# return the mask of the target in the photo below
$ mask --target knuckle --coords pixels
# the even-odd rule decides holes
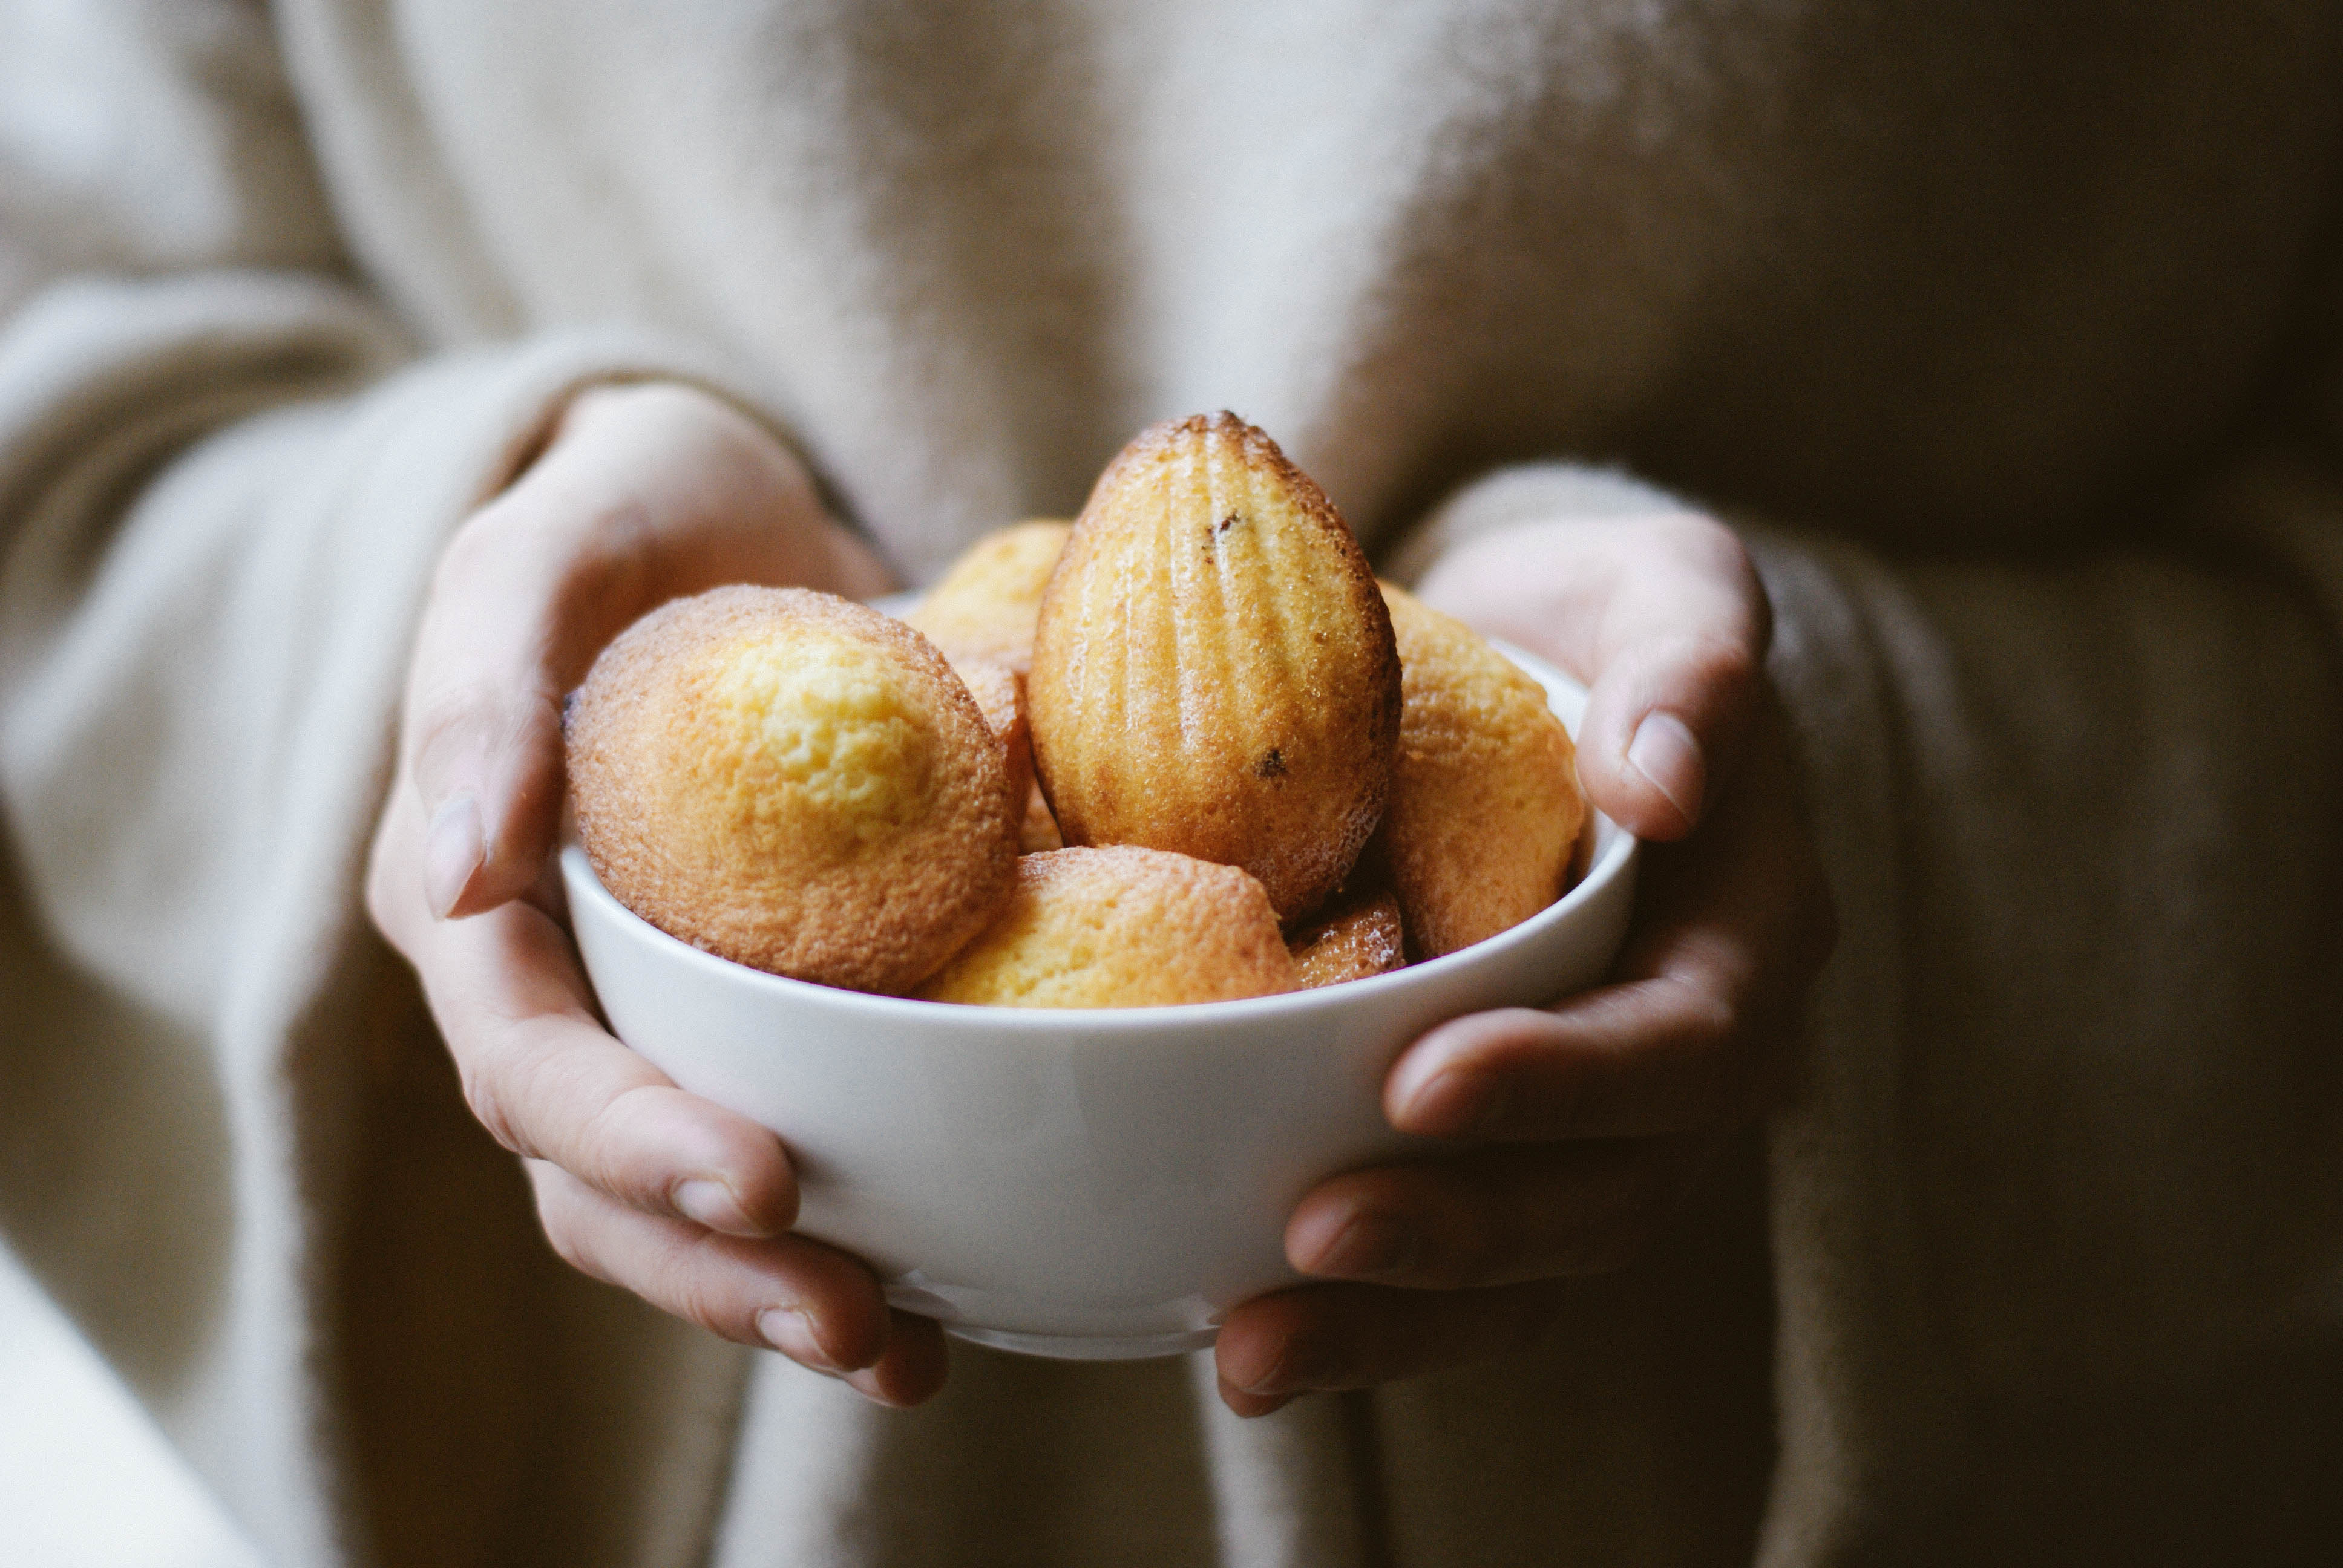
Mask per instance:
[[[1667,543],[1686,558],[1706,565],[1728,565],[1747,560],[1745,552],[1737,535],[1707,512],[1686,508],[1664,513],[1653,525]]]
[[[1737,604],[1744,625],[1735,628],[1735,639],[1753,665],[1771,642],[1772,608],[1754,560],[1737,532],[1704,512],[1679,511],[1653,520],[1651,527],[1658,548],[1684,572],[1708,584]]]
[[[513,487],[476,511],[453,535],[434,567],[433,600],[462,602],[480,585],[524,587],[538,613],[579,599],[639,598],[649,577],[658,529],[649,507],[621,482],[559,474],[542,465]]]
[[[1676,1021],[1677,1042],[1688,1060],[1706,1062],[1726,1052],[1741,1033],[1743,1023],[1742,1009],[1731,994],[1713,985],[1685,982],[1681,988]]]
[[[1683,1107],[1678,1119],[1704,1122],[1734,1112],[1748,1097],[1753,1070],[1753,1014],[1739,989],[1706,981],[1681,981],[1669,1052],[1662,1060],[1672,1087],[1671,1102]]]
[[[561,530],[567,541],[558,575],[558,602],[640,600],[653,577],[660,530],[649,511],[637,498],[624,495],[607,498],[578,511]]]
[[[672,1313],[719,1337],[738,1341],[754,1340],[744,1312],[725,1282],[728,1261],[705,1241],[679,1250],[662,1263],[659,1294]]]
[[[498,498],[476,509],[451,533],[434,567],[431,587],[433,598],[444,597],[480,573],[500,546],[499,535],[512,508],[507,498]]]
[[[564,420],[570,427],[599,417],[674,418],[693,417],[715,400],[694,386],[664,378],[602,383],[582,389],[571,399]]]
[[[534,469],[522,479],[474,511],[452,533],[436,562],[431,579],[431,599],[436,608],[474,600],[483,589],[539,575],[559,549],[559,538],[576,508],[562,505],[554,487],[531,482],[542,469]]]
[[[569,1268],[588,1277],[608,1282],[609,1275],[590,1239],[591,1227],[558,1176],[540,1176],[534,1181],[538,1225],[553,1252]]]
[[[605,1190],[640,1198],[650,1196],[659,1185],[655,1172],[649,1170],[633,1121],[646,1107],[645,1096],[654,1086],[637,1083],[606,1098],[588,1113],[578,1126],[574,1146],[581,1175]]]
[[[1733,634],[1705,633],[1691,638],[1680,655],[1686,674],[1701,687],[1742,692],[1755,686],[1761,671],[1761,651],[1755,636],[1738,629]]]
[[[522,1131],[523,1120],[514,1108],[522,1096],[515,1091],[513,1052],[508,1045],[492,1045],[459,1065],[459,1079],[465,1101],[475,1118],[504,1149],[527,1158],[536,1158],[539,1153]]]
[[[1738,533],[1706,512],[1687,509],[1672,512],[1653,520],[1653,528],[1663,548],[1689,568],[1746,592],[1757,582],[1754,564]]]
[[[1435,1205],[1414,1218],[1417,1232],[1428,1239],[1416,1273],[1423,1284],[1449,1291],[1497,1285],[1534,1271],[1534,1215],[1525,1212],[1523,1195],[1503,1173],[1482,1172],[1469,1179],[1458,1174]]]
[[[432,778],[468,750],[483,748],[503,722],[498,695],[484,682],[471,681],[434,691],[418,705],[410,737],[414,770],[419,779]]]
[[[1686,546],[1699,563],[1720,578],[1730,581],[1745,595],[1762,603],[1765,597],[1755,562],[1739,533],[1725,524],[1706,513],[1691,513],[1681,517]]]

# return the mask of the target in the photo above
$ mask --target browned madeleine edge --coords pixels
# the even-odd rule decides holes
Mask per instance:
[[[1407,965],[1403,912],[1395,890],[1384,887],[1355,893],[1348,890],[1339,892],[1321,917],[1294,930],[1286,940],[1304,987],[1312,990],[1389,972]]]

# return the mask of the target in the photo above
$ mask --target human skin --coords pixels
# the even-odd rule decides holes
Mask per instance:
[[[1591,685],[1578,766],[1594,803],[1655,846],[1615,982],[1544,1011],[1506,1009],[1443,1024],[1403,1052],[1386,1082],[1385,1111],[1400,1130],[1456,1139],[1454,1160],[1336,1176],[1303,1199],[1285,1235],[1295,1267],[1328,1281],[1255,1299],[1231,1313],[1218,1348],[1222,1398],[1241,1414],[1262,1414],[1311,1391],[1363,1386],[1518,1347],[1536,1336],[1568,1277],[1618,1266],[1664,1219],[1713,1145],[1756,1113],[1804,991],[1830,944],[1830,917],[1761,668],[1768,626],[1763,593],[1731,533],[1694,515],[1524,524],[1460,549],[1422,586],[1426,601],[1543,654]],[[434,577],[406,688],[397,774],[376,835],[367,893],[375,923],[416,968],[477,1117],[527,1164],[547,1238],[569,1263],[734,1342],[772,1348],[888,1405],[920,1403],[943,1385],[947,1352],[936,1323],[887,1308],[873,1273],[845,1252],[790,1233],[798,1190],[779,1140],[754,1122],[683,1091],[599,1027],[550,873],[561,804],[560,702],[606,642],[658,602],[729,581],[806,586],[863,598],[893,586],[885,567],[826,515],[801,464],[765,428],[718,397],[677,384],[592,388],[573,399],[536,462],[454,534]]]
[[[1451,554],[1418,588],[1425,602],[1548,658],[1591,688],[1578,743],[1578,772],[1592,802],[1649,843],[1631,928],[1610,982],[1544,1010],[1508,1009],[1461,1018],[1429,1031],[1398,1058],[1385,1081],[1383,1109],[1398,1131],[1453,1141],[1452,1159],[1334,1176],[1303,1198],[1284,1233],[1289,1262],[1329,1282],[1262,1296],[1232,1311],[1217,1341],[1221,1397],[1240,1414],[1262,1415],[1308,1392],[1363,1387],[1534,1343],[1560,1307],[1572,1278],[1622,1268],[1665,1221],[1725,1138],[1759,1114],[1786,1060],[1805,994],[1836,939],[1834,912],[1804,819],[1782,720],[1763,671],[1771,615],[1748,557],[1728,529],[1695,513],[1532,522],[1483,537]]]

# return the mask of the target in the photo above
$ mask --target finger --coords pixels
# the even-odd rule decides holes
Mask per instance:
[[[1717,790],[1753,700],[1761,654],[1749,644],[1713,637],[1668,637],[1637,644],[1609,664],[1591,691],[1580,730],[1579,772],[1590,801],[1642,838],[1667,842],[1691,834]]]
[[[1592,1141],[1485,1151],[1454,1160],[1351,1171],[1322,1182],[1299,1205],[1285,1231],[1285,1254],[1297,1270],[1311,1275],[1414,1289],[1461,1290],[1613,1271],[1625,1265],[1687,1190],[1706,1138]]]
[[[888,1348],[893,1322],[877,1282],[867,1268],[833,1248],[793,1235],[759,1241],[721,1235],[684,1221],[645,1213],[615,1201],[554,1165],[531,1161],[529,1169],[544,1233],[564,1261],[588,1276],[630,1291],[660,1309],[737,1343],[773,1349],[813,1369],[841,1374],[877,1366]]]
[[[869,1367],[845,1373],[841,1380],[875,1402],[903,1409],[923,1402],[940,1390],[948,1374],[948,1354],[944,1332],[935,1321],[897,1310],[891,1311],[886,1348],[880,1360]]]
[[[465,523],[441,558],[411,667],[407,717],[407,767],[427,814],[427,901],[436,915],[475,914],[524,890],[552,847],[561,786],[560,704],[600,648],[634,618],[664,600],[730,581],[806,582],[851,592],[877,591],[887,579],[874,558],[828,521],[802,466],[745,417],[707,395],[672,386],[599,389],[578,397],[547,451],[521,480]]]
[[[1513,1141],[1641,1136],[1684,1131],[1738,1119],[1760,1107],[1778,1078],[1805,990],[1836,939],[1829,896],[1818,862],[1796,819],[1786,750],[1769,723],[1751,748],[1748,787],[1734,792],[1697,843],[1650,851],[1639,896],[1638,930],[1616,965],[1617,982],[1576,995],[1549,1011],[1513,1009],[1468,1016],[1434,1028],[1403,1054],[1385,1081],[1385,1112],[1397,1130],[1426,1136]]]
[[[1255,1298],[1232,1312],[1218,1336],[1215,1364],[1225,1399],[1240,1416],[1264,1412],[1301,1393],[1371,1386],[1468,1361],[1528,1350],[1544,1336],[1563,1300],[1564,1284],[1547,1282],[1481,1291],[1408,1292],[1359,1284],[1309,1286]]]
[[[474,1114],[502,1144],[525,1157],[551,1161],[606,1194],[647,1211],[676,1215],[730,1235],[763,1237],[788,1229],[798,1208],[795,1177],[778,1137],[751,1120],[678,1089],[656,1067],[610,1036],[583,1006],[584,982],[564,933],[536,908],[516,902],[444,932],[423,972],[433,1009],[441,1022]]]
[[[1250,1419],[1272,1413],[1302,1396],[1299,1392],[1265,1395],[1253,1393],[1237,1387],[1223,1375],[1216,1374],[1217,1393],[1225,1406],[1240,1417]]]
[[[1705,518],[1684,518],[1646,530],[1634,547],[1624,547],[1617,583],[1596,625],[1599,663],[1579,732],[1579,771],[1592,801],[1640,837],[1667,841],[1692,832],[1733,762],[1755,709],[1772,622],[1765,592],[1745,551],[1731,531]]]
[[[574,674],[578,648],[615,634],[642,597],[641,578],[615,548],[589,549],[548,529],[523,528],[507,508],[473,518],[443,556],[410,671],[407,730],[409,776],[427,819],[424,849],[426,906],[437,917],[474,913],[518,895],[548,857],[556,836],[562,778],[560,705]],[[564,612],[571,602],[591,604],[598,612],[583,618]]]
[[[592,1013],[588,985],[567,935],[534,904],[517,901],[465,922],[436,922],[421,911],[417,859],[410,851],[419,802],[396,800],[384,819],[369,873],[367,900],[379,926],[417,968],[475,1114],[500,1142],[523,1157],[550,1160],[620,1201],[739,1236],[774,1235],[793,1221],[798,1200],[794,1174],[779,1140],[768,1128],[678,1089],[649,1062],[608,1034]]]
[[[1687,511],[1625,521],[1563,522],[1508,531],[1462,551],[1425,580],[1425,599],[1469,614],[1486,628],[1554,657],[1591,686],[1577,739],[1579,774],[1594,803],[1639,837],[1671,841],[1693,831],[1732,769],[1758,703],[1772,615],[1761,584],[1737,537],[1713,519]],[[1527,594],[1520,583],[1553,584]]]
[[[1437,1028],[1412,1047],[1386,1082],[1386,1113],[1395,1129],[1416,1135],[1514,1142],[1589,1138],[1633,1138],[1684,1131],[1737,1119],[1753,1110],[1768,1065],[1750,1049],[1754,1033],[1735,1009],[1734,983],[1698,974],[1699,954],[1674,954],[1670,974],[1584,992],[1551,1012],[1518,1008],[1470,1015]]]

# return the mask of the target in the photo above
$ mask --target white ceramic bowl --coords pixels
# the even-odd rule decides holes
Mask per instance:
[[[1621,941],[1632,903],[1636,841],[1600,816],[1590,871],[1569,894],[1524,923],[1470,949],[1381,977],[1282,996],[1177,1007],[1079,1011],[966,1007],[870,995],[779,978],[711,956],[661,932],[624,909],[600,886],[581,849],[568,848],[561,859],[577,941],[614,1032],[682,1086],[769,1125],[786,1142],[802,1185],[799,1231],[858,1253],[880,1271],[890,1301],[974,1342],[1041,1355],[1117,1360],[1206,1346],[1230,1306],[1300,1279],[1282,1256],[1283,1227],[1299,1197],[1326,1175],[1409,1151],[1381,1114],[1381,1081],[1400,1051],[1433,1023],[1491,1006],[1543,1004],[1600,980]],[[1507,646],[1503,651],[1547,687],[1553,706],[1575,733],[1584,692],[1542,662]]]

